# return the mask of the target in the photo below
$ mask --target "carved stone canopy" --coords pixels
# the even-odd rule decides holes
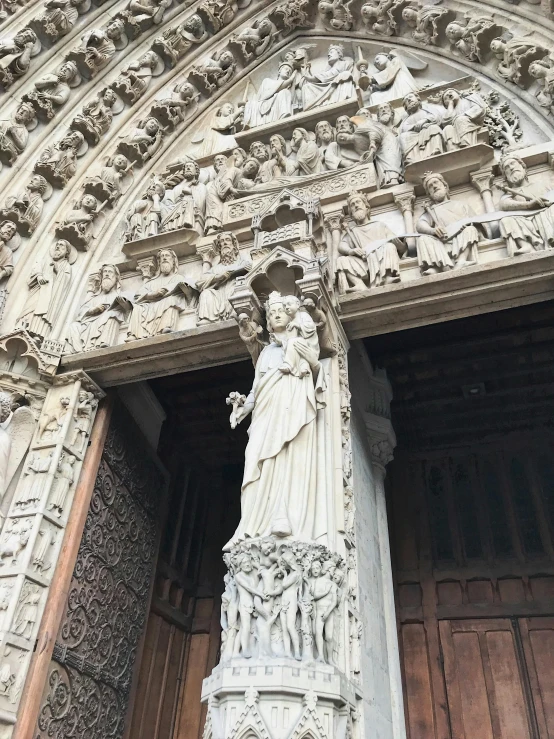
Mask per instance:
[[[320,206],[318,198],[310,199],[304,198],[287,189],[283,189],[266,207],[262,212],[253,216],[252,223],[252,230],[255,234],[259,231],[273,231],[287,225],[300,221],[307,220],[309,225],[308,235],[312,235],[314,222],[320,215]]]

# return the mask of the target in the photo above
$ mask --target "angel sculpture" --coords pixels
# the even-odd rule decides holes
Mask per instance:
[[[7,393],[0,390],[0,500],[2,499],[19,466],[29,447],[34,431],[35,423],[32,411],[28,406],[21,406],[12,411],[12,397]]]
[[[513,37],[508,39],[503,36],[492,40],[490,48],[499,61],[497,72],[503,78],[521,87],[526,87],[530,81],[529,68],[532,62],[542,60],[548,53],[546,49],[537,45],[532,38]]]
[[[60,238],[66,239],[71,245],[82,251],[88,251],[95,235],[94,230],[94,226],[103,204],[99,204],[95,196],[89,193],[85,193],[81,199],[75,205],[73,209],[69,211],[65,218],[56,228],[56,235]]]
[[[541,88],[536,93],[536,99],[540,106],[547,109],[552,113],[554,112],[554,61],[549,57],[542,60],[533,62],[529,67],[529,73],[533,78],[542,82]]]
[[[236,61],[231,51],[227,50],[214,53],[212,57],[207,58],[198,66],[194,66],[191,71],[190,75],[207,94],[211,94],[217,89],[223,87],[233,76],[236,70]]]
[[[369,0],[361,7],[361,14],[363,22],[367,29],[379,34],[387,36],[391,36],[396,35],[401,21],[404,8],[411,4],[411,0]]]
[[[318,9],[320,17],[325,25],[333,30],[346,31],[352,30],[354,22],[350,6],[354,0],[319,0]]]
[[[374,59],[374,66],[376,71],[371,74],[369,79],[371,87],[370,102],[374,105],[405,97],[408,93],[417,91],[419,88],[410,70],[422,70],[426,68],[427,64],[414,55],[404,52],[393,51],[389,53],[379,52]]]
[[[463,21],[459,19],[450,22],[445,29],[445,35],[455,49],[470,61],[477,61],[483,64],[490,49],[492,40],[502,34],[503,30],[490,16],[482,16],[474,18],[466,15]]]
[[[442,7],[437,7],[433,5],[427,5],[419,7],[407,6],[402,13],[402,17],[411,28],[413,28],[412,36],[415,40],[427,45],[427,44],[436,45],[443,36],[446,28],[450,21],[456,19],[456,12],[450,9]]]
[[[245,63],[249,63],[254,57],[259,57],[268,50],[277,36],[278,32],[276,26],[268,18],[264,18],[255,22],[251,27],[247,27],[241,30],[239,34],[233,34],[230,40],[230,45],[236,47],[243,58]]]

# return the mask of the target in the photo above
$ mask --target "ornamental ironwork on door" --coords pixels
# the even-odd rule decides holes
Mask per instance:
[[[35,734],[37,739],[120,739],[123,735],[137,652],[149,609],[149,598],[159,538],[160,516],[166,483],[165,474],[126,409],[117,402],[114,409],[74,570],[64,616],[60,625]]]

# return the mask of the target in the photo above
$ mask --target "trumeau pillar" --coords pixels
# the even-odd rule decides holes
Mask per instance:
[[[0,736],[5,739],[11,736],[35,643],[37,633],[62,543],[66,524],[99,399],[104,395],[98,386],[82,371],[53,376],[49,357],[42,354],[24,330],[0,338],[0,466],[2,525],[0,537]]]

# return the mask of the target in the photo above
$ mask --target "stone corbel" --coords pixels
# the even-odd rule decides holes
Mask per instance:
[[[398,208],[402,214],[404,220],[405,232],[409,234],[414,232],[414,208],[416,197],[414,187],[410,185],[404,185],[400,190],[393,192],[394,201]],[[408,251],[409,256],[416,256],[416,239],[412,237],[407,239]]]
[[[249,317],[259,321],[263,313],[262,304],[255,292],[246,281],[246,277],[240,276],[236,278],[233,291],[229,299],[238,317],[241,313],[246,313]]]
[[[492,193],[493,179],[494,179],[492,167],[485,167],[471,173],[470,178],[472,184],[479,193],[482,199],[486,213],[493,213],[496,209],[493,200]]]

